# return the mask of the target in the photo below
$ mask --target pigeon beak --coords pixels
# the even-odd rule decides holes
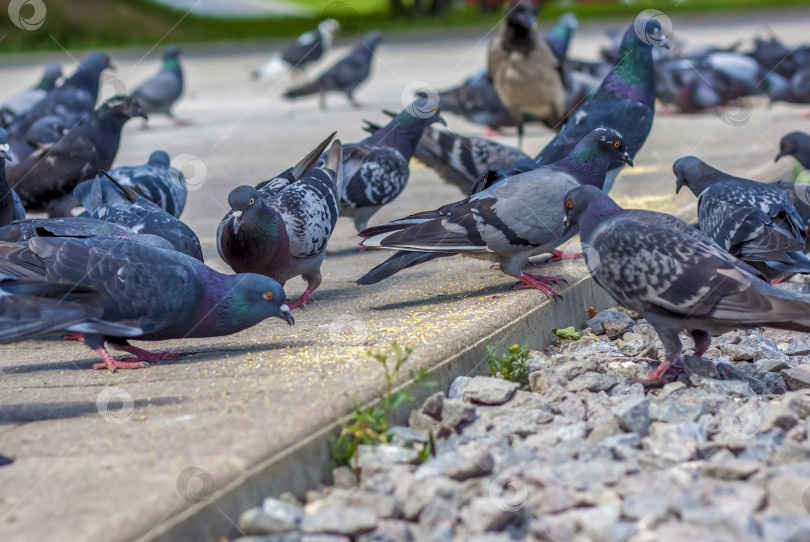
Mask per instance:
[[[780,159],[780,158],[784,156],[784,154],[780,151],[777,155],[774,160],[774,162],[778,162]]]
[[[567,234],[569,230],[570,230],[572,225],[570,221],[568,216],[566,216],[563,220],[562,231],[562,235],[563,235]]]
[[[631,167],[633,167],[633,162],[629,155],[626,151],[624,151],[621,156],[621,160],[627,164]]]
[[[683,184],[680,179],[681,178],[676,178],[676,189],[675,191],[676,195],[678,194],[683,186]]]
[[[117,71],[117,66],[115,66],[110,60],[106,66],[106,68],[112,71]]]
[[[438,118],[438,122],[442,124],[443,126],[447,127],[447,123],[445,119],[440,115]]]
[[[243,211],[234,211],[233,214],[234,219],[233,222],[233,234],[237,234],[242,221]]]
[[[4,145],[0,145],[0,158],[7,161],[11,159],[9,152],[9,145],[7,144],[2,144]]]
[[[281,318],[283,318],[290,326],[294,326],[295,321],[288,304],[284,304],[279,307],[281,314]]]

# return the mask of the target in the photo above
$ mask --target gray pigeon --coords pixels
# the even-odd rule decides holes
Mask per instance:
[[[682,347],[678,332],[685,331],[695,339],[695,356],[702,356],[710,346],[712,333],[721,333],[735,329],[765,326],[810,333],[810,305],[757,278],[755,270],[720,248],[697,229],[670,215],[646,210],[624,210],[600,190],[585,185],[571,191],[564,198],[565,224],[569,231],[578,225],[582,243],[589,248],[584,253],[586,264],[595,281],[621,305],[639,313],[654,326],[667,351],[665,361],[642,382],[653,384],[661,383],[667,370],[681,355]]]
[[[9,151],[8,136],[5,130],[0,127],[0,226],[8,224],[15,220],[20,220],[25,218],[25,211],[19,197],[15,191],[10,187],[6,177],[6,161],[10,159]]]
[[[357,46],[348,54],[310,83],[289,90],[284,93],[284,98],[293,99],[317,94],[321,97],[319,104],[321,109],[326,109],[326,93],[331,92],[343,92],[353,106],[359,107],[359,103],[354,99],[354,92],[369,76],[371,72],[371,65],[377,45],[382,41],[382,35],[378,32],[371,32],[364,39],[362,43]]]
[[[565,237],[559,234],[563,218],[562,197],[572,188],[581,184],[589,184],[602,188],[610,161],[620,159],[632,165],[620,134],[612,129],[600,128],[587,135],[563,160],[504,180],[483,191],[433,211],[427,211],[362,231],[363,246],[396,249],[400,251],[358,280],[358,284],[374,284],[400,270],[437,257],[459,254],[499,263],[501,271],[520,280],[527,287],[537,288],[550,296],[558,296],[552,286],[561,279],[526,273],[523,268],[529,257],[537,253],[550,252],[577,232],[571,231]],[[407,252],[416,252],[411,261]]]
[[[72,194],[87,210],[89,217],[125,226],[140,234],[150,234],[161,237],[170,243],[177,251],[203,262],[203,255],[199,240],[192,230],[184,223],[132,189],[121,185],[106,174],[78,184]]]
[[[157,74],[144,82],[135,89],[132,95],[140,104],[146,114],[162,114],[168,116],[175,124],[184,125],[189,121],[176,117],[171,109],[180,98],[183,92],[183,72],[179,61],[180,47],[170,43],[164,50],[162,68]]]
[[[157,205],[176,218],[180,218],[186,204],[188,191],[185,179],[181,171],[171,166],[170,156],[165,151],[159,150],[151,153],[147,163],[139,166],[124,166],[112,169],[107,173],[121,185],[129,187],[139,194]]]
[[[254,80],[266,77],[274,77],[283,75],[289,72],[295,77],[303,75],[306,67],[320,59],[326,51],[330,50],[335,34],[341,29],[337,20],[329,18],[321,22],[315,30],[302,34],[296,41],[281,52],[276,54],[258,70],[253,71],[251,75]]]
[[[806,230],[803,220],[785,193],[777,188],[751,180],[731,176],[710,166],[696,157],[689,156],[678,159],[672,166],[676,177],[676,193],[685,185],[698,197],[699,229],[719,246],[756,269],[765,280],[773,280],[781,278],[792,273],[810,273],[810,261],[803,253],[806,241]]]
[[[93,312],[87,315],[100,321],[89,319],[76,328],[76,320],[53,310],[39,312],[41,319],[57,318],[48,324],[49,329],[70,331],[101,357],[102,362],[95,365],[95,369],[137,369],[165,359],[178,358],[177,354],[153,353],[129,344],[128,339],[151,341],[222,336],[238,332],[271,317],[281,318],[292,325],[294,320],[287,306],[284,291],[278,283],[265,276],[253,274],[224,275],[183,254],[128,240],[97,237],[83,239],[34,237],[25,245],[0,243],[0,273],[16,278],[44,281],[47,285],[64,286],[97,292],[100,298],[81,304],[91,310],[101,308],[100,314]],[[4,341],[20,341],[41,330],[24,321],[17,325],[12,322],[0,332]],[[106,351],[105,342],[110,342],[115,348],[136,355],[123,361],[116,360]],[[117,324],[118,330],[110,330],[108,324]]]
[[[297,165],[266,184],[259,190],[249,186],[238,187],[229,194],[228,201],[231,209],[221,222],[217,231],[217,247],[221,258],[237,272],[253,272],[267,275],[283,285],[293,277],[300,276],[307,281],[307,288],[301,297],[290,305],[291,309],[306,305],[313,291],[318,288],[322,279],[320,268],[326,253],[326,246],[338,220],[343,180],[342,145],[338,139],[334,142],[324,163],[315,169],[311,167],[335,135],[334,132]]]
[[[565,110],[563,85],[558,62],[550,46],[540,38],[535,29],[537,7],[527,0],[514,0],[509,3],[506,16],[500,24],[499,29],[488,50],[488,74],[501,100],[511,114],[518,129],[518,147],[522,145],[524,129],[524,115],[529,115],[553,127],[564,117]]]
[[[15,119],[24,115],[39,102],[43,100],[49,92],[55,88],[57,82],[62,76],[61,64],[57,63],[51,63],[46,66],[44,73],[36,86],[21,91],[6,98],[0,105],[0,114],[7,125]]]
[[[810,135],[797,131],[788,134],[783,137],[780,142],[780,149],[774,161],[777,161],[784,156],[793,156],[801,165],[805,169],[810,169]]]

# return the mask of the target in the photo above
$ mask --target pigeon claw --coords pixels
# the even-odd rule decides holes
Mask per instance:
[[[290,310],[300,307],[305,307],[311,300],[310,298],[313,290],[307,288],[303,294],[295,301],[288,304]]]
[[[520,277],[518,277],[521,282],[515,287],[519,289],[528,288],[536,288],[552,298],[560,298],[561,296],[556,292],[552,286],[562,282],[567,282],[563,279],[558,277],[538,275],[532,275],[524,272]]]
[[[125,361],[127,363],[147,363],[146,367],[152,364],[156,364],[166,359],[173,360],[178,360],[182,357],[177,353],[165,352],[151,352],[134,346],[129,344],[120,345],[118,344],[113,344],[113,347],[117,349],[134,355],[136,358],[130,358]]]
[[[96,370],[107,368],[110,372],[114,373],[119,369],[137,369],[149,367],[150,363],[143,361],[119,361],[113,358],[103,346],[94,350],[101,358],[103,362],[94,364],[93,368]]]
[[[647,376],[646,378],[639,378],[638,381],[639,382],[646,386],[656,386],[661,385],[664,381],[665,374],[670,367],[672,362],[665,359],[657,368],[654,372],[647,369],[645,369]]]

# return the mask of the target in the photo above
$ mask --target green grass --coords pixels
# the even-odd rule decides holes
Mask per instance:
[[[487,345],[486,350],[486,360],[489,367],[489,372],[490,376],[497,377],[522,384],[528,383],[528,378],[530,369],[527,362],[529,355],[530,347],[527,343],[523,345],[515,344],[507,348],[503,354],[498,354],[495,347],[491,345]]]
[[[213,19],[184,14],[146,0],[72,0],[60,2],[46,2],[47,12],[43,26],[36,30],[28,31],[19,29],[5,20],[0,30],[5,36],[0,43],[0,52],[11,52],[66,49],[70,50],[130,46],[150,46],[159,42],[191,43],[196,42],[254,40],[296,36],[312,28],[315,21],[311,18],[298,17],[255,19]],[[489,28],[498,22],[501,13],[481,14],[475,6],[458,6],[439,17],[391,17],[388,11],[388,0],[283,0],[313,6],[318,19],[328,16],[336,17],[345,27],[344,38],[376,29],[389,32],[463,26]],[[658,9],[668,14],[718,10],[762,9],[806,5],[806,0],[685,0],[681,3],[641,0],[632,3],[618,2],[551,2],[540,16],[545,27],[564,11],[572,11],[582,18],[608,17],[628,19],[644,9]]]

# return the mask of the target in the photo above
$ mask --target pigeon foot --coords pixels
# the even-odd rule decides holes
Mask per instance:
[[[119,361],[113,358],[104,347],[101,347],[93,350],[102,358],[103,362],[94,364],[93,368],[96,370],[107,368],[110,372],[115,373],[119,369],[136,369],[145,368],[150,366],[149,362],[139,361]]]
[[[647,378],[640,378],[636,380],[646,386],[655,386],[663,384],[665,375],[668,369],[672,367],[680,372],[684,371],[682,365],[673,365],[673,362],[669,360],[664,360],[654,372],[647,369],[644,370],[647,374]],[[677,361],[681,361],[679,357]]]
[[[549,263],[563,260],[568,259],[578,259],[583,257],[581,253],[560,251],[556,249],[552,251],[552,256],[548,260]]]
[[[117,349],[135,355],[134,359],[131,358],[126,360],[126,362],[147,362],[151,364],[156,364],[166,359],[175,360],[181,359],[180,355],[176,353],[166,352],[152,352],[127,344],[125,345],[113,344],[113,347]]]
[[[516,285],[516,289],[533,288],[538,289],[550,297],[554,298],[561,297],[554,289],[551,285],[567,282],[563,279],[558,277],[538,275],[532,275],[524,272],[520,277],[518,277],[521,282]]]
[[[313,291],[313,290],[307,288],[303,294],[295,301],[288,305],[291,311],[292,310],[299,307],[305,307],[311,301],[310,297]]]

